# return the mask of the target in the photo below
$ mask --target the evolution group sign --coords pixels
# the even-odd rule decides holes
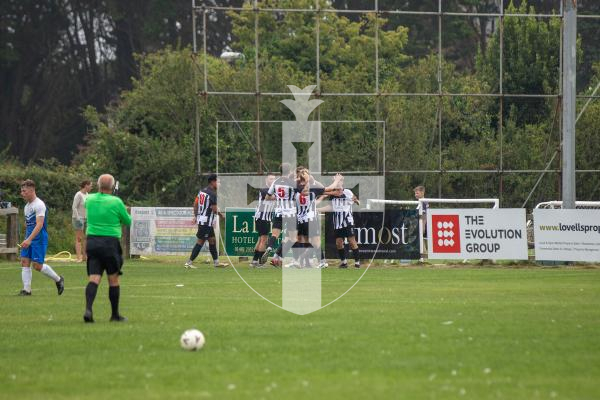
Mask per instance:
[[[428,252],[428,259],[528,259],[525,209],[430,209],[427,216]]]

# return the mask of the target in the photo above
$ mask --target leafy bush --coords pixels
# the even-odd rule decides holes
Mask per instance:
[[[32,179],[36,184],[36,194],[46,203],[49,208],[60,209],[70,209],[72,204],[73,197],[78,190],[80,182],[84,179],[89,179],[88,176],[74,168],[62,165],[53,160],[47,161],[43,161],[41,165],[35,164],[23,165],[13,160],[0,160],[0,189],[4,193],[3,200],[11,202],[18,207],[22,208],[26,204],[20,195],[20,185],[23,180],[28,179]]]

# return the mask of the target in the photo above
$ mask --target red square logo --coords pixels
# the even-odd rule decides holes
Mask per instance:
[[[459,215],[432,215],[432,227],[431,225],[433,253],[461,253],[460,241]]]

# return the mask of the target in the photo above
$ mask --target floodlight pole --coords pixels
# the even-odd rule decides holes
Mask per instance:
[[[196,4],[196,0],[192,0],[192,19],[193,41],[193,63],[192,67],[193,73],[194,97],[195,115],[194,137],[195,143],[196,167],[196,174],[201,176],[200,142],[200,119],[199,94],[198,78],[196,69],[197,57],[198,56],[197,49],[197,23]]]
[[[563,104],[562,111],[562,130],[563,140],[562,163],[562,194],[563,208],[568,209],[575,209],[576,193],[575,148],[576,81],[576,59],[577,19],[577,0],[563,0],[563,43],[562,100]]]

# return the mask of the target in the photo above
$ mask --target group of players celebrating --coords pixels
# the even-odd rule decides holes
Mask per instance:
[[[336,241],[336,246],[340,260],[339,268],[348,268],[348,258],[345,240],[347,240],[353,256],[355,268],[360,268],[360,256],[354,232],[353,203],[360,203],[352,191],[343,187],[344,177],[340,174],[336,174],[331,184],[326,187],[312,176],[307,168],[299,167],[292,171],[289,164],[285,163],[280,166],[281,175],[277,177],[271,173],[266,176],[266,186],[259,190],[257,204],[254,217],[258,237],[251,266],[259,268],[264,266],[272,254],[271,265],[281,268],[284,255],[291,249],[292,262],[284,267],[305,268],[327,268],[328,264],[321,246],[321,222],[319,216],[319,212],[332,212]],[[226,265],[219,263],[214,230],[217,215],[221,215],[217,205],[217,194],[219,183],[217,175],[212,174],[208,176],[208,185],[198,192],[193,206],[194,219],[198,226],[197,241],[184,268],[197,268],[192,264],[200,252],[205,242],[209,242],[209,248],[215,268]],[[275,245],[283,231],[285,236],[279,246]],[[316,208],[326,199],[330,200],[328,205]]]
[[[359,202],[351,190],[342,188],[344,179],[341,174],[337,174],[330,185],[326,187],[312,176],[307,168],[298,167],[292,172],[289,164],[283,163],[280,168],[281,176],[267,175],[265,188],[259,190],[258,201],[254,216],[258,238],[251,267],[263,267],[272,253],[271,265],[281,267],[284,253],[291,248],[292,262],[285,267],[304,268],[327,268],[328,264],[321,246],[321,225],[319,212],[333,211],[333,220],[337,247],[340,260],[340,268],[348,268],[347,251],[344,243],[347,238],[355,260],[354,266],[360,269],[360,260],[358,248],[354,233],[354,223],[352,205]],[[276,248],[276,242],[284,230],[286,235]],[[331,201],[325,206],[317,208],[326,199]]]

